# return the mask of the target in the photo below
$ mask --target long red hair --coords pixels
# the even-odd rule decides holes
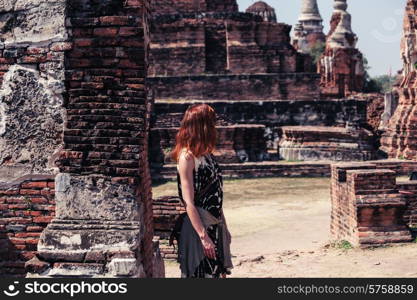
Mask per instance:
[[[216,124],[216,114],[213,108],[206,104],[197,104],[189,107],[185,113],[179,130],[176,136],[176,145],[171,154],[174,160],[178,161],[181,152],[184,148],[191,152],[195,157],[197,157],[208,154],[214,151],[217,139]]]

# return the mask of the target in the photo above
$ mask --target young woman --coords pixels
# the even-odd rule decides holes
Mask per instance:
[[[172,153],[173,158],[177,161],[177,177],[179,197],[185,205],[187,214],[183,220],[178,246],[178,257],[182,277],[214,278],[225,277],[233,266],[231,261],[230,248],[231,237],[226,225],[222,209],[223,195],[223,184],[221,170],[212,153],[216,144],[216,115],[212,107],[204,104],[190,106],[185,114],[176,137],[176,146]]]

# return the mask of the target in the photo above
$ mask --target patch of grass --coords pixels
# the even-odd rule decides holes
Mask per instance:
[[[324,247],[329,248],[329,247],[332,248],[346,250],[354,249],[351,243],[345,240],[340,240],[338,241],[332,241],[326,246]]]

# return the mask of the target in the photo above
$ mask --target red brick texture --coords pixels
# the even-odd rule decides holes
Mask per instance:
[[[224,178],[247,178],[278,177],[331,177],[331,163],[327,162],[296,162],[292,163],[275,161],[266,162],[229,163],[227,164],[221,164],[222,172]],[[407,176],[413,171],[417,170],[417,162],[396,160],[381,160],[377,161],[372,161],[368,162],[378,169],[386,169],[395,171],[397,175]],[[174,180],[176,177],[176,168],[174,164],[169,164],[162,166],[153,166],[152,171],[152,176],[155,181],[160,180]]]
[[[147,147],[150,109],[152,98],[148,97],[146,88],[148,28],[146,24],[149,7],[148,1],[125,1],[123,5],[117,5],[110,11],[105,11],[112,6],[96,7],[93,4],[84,11],[78,7],[69,10],[70,19],[67,23],[71,32],[70,39],[75,46],[66,52],[66,77],[67,97],[65,106],[67,114],[67,121],[64,136],[64,149],[61,153],[59,164],[60,172],[83,175],[100,174],[112,177],[114,182],[136,185],[138,201],[144,206],[144,236],[142,253],[145,270],[148,276],[152,276],[153,226],[150,173],[147,161],[148,155]]]
[[[290,34],[291,26],[281,23],[267,22],[260,16],[249,13],[240,13],[236,11],[218,12],[211,11],[202,16],[193,14],[184,15],[173,12],[167,15],[153,14],[151,22],[150,67],[149,76],[154,78],[151,82],[155,89],[156,98],[193,99],[220,99],[231,100],[235,99],[258,100],[283,99],[319,99],[319,75],[312,70],[311,57],[297,52],[290,44]]]
[[[37,244],[42,231],[54,216],[55,212],[54,189],[54,176],[26,176],[15,182],[7,184],[0,185],[0,276],[23,276],[26,274],[25,267],[25,262],[34,257],[37,249]]]
[[[22,66],[29,65],[34,66],[41,72],[47,72],[51,67],[51,63],[61,62],[63,59],[63,52],[72,48],[72,43],[62,42],[52,42],[45,45],[33,46],[23,45],[15,45],[12,47],[3,48],[0,44],[0,87],[2,86],[4,74],[9,70],[10,66],[18,64]]]
[[[206,12],[234,12],[238,10],[238,6],[236,0],[151,0],[152,9],[158,14],[171,14],[175,13],[182,14],[188,14]]]
[[[398,81],[399,85],[396,89],[399,95],[399,104],[389,122],[388,127],[381,140],[381,150],[390,157],[394,158],[417,159],[416,129],[417,115],[417,108],[416,104],[417,96],[417,88],[416,84],[417,74],[416,67],[415,36],[415,32],[417,28],[417,1],[413,0],[408,0],[405,12],[403,28],[404,33],[401,43],[401,56],[403,59],[403,70],[402,75]]]
[[[219,162],[224,163],[236,163],[244,161],[259,161],[266,155],[265,126],[261,125],[248,125],[243,125],[221,126],[217,127],[218,135],[218,142],[214,154]],[[150,157],[151,163],[170,163],[174,162],[170,156],[170,152],[175,146],[175,137],[179,128],[174,127],[170,128],[153,128],[151,131],[150,149],[152,156]]]
[[[332,239],[337,240],[345,240],[356,246],[366,247],[401,242],[410,242],[412,238],[410,231],[406,225],[403,218],[405,212],[407,208],[407,201],[399,191],[396,181],[396,172],[384,169],[377,170],[373,164],[337,164],[332,166],[331,199],[332,206],[331,215],[331,231]]]
[[[160,197],[153,200],[154,227],[155,233],[159,240],[161,253],[164,259],[177,259],[177,246],[169,246],[169,238],[172,229],[177,219],[180,214],[185,212],[185,208],[182,204],[179,198],[175,196],[168,196],[164,197]]]
[[[320,60],[318,68],[321,75],[321,83],[320,81],[321,94],[323,98],[343,98],[359,92],[363,91],[365,80],[364,73],[357,72],[358,65],[362,65],[363,57],[360,51],[354,48],[336,48],[332,49],[328,47],[323,55],[324,58],[331,58],[331,68],[327,67],[323,60]]]
[[[282,136],[280,140],[280,146],[279,150],[281,157],[287,160],[300,160],[309,161],[320,160],[347,161],[364,161],[373,159],[373,154],[374,150],[373,143],[373,135],[370,131],[363,129],[355,129],[335,127],[303,126],[284,126],[282,129]]]

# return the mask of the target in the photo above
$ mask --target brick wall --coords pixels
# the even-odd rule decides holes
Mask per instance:
[[[220,163],[232,163],[248,161],[260,161],[266,159],[267,153],[265,135],[265,126],[261,125],[233,125],[231,126],[221,126],[217,127],[218,137],[218,142],[214,154]],[[171,128],[152,128],[150,138],[150,151],[152,154],[150,158],[151,163],[166,163],[173,162],[169,155],[175,146],[175,137],[179,129],[175,127]]]
[[[415,51],[416,43],[415,34],[417,27],[417,2],[414,0],[408,0],[406,5],[401,46],[401,56],[403,60],[403,71],[398,81],[398,86],[396,87],[399,97],[399,102],[397,107],[389,122],[386,130],[382,136],[381,141],[381,150],[391,158],[402,158],[415,160],[417,158],[416,129],[416,100],[417,90],[416,82],[417,74],[415,66],[416,61],[415,58],[416,53]]]
[[[12,43],[5,45],[0,44],[0,107],[0,134],[3,142],[0,147],[0,181],[9,181],[31,173],[36,174],[52,174],[54,169],[53,163],[62,144],[63,122],[62,96],[64,71],[64,51],[70,48],[72,44],[62,41],[48,40],[41,44],[33,45]]]
[[[291,100],[279,101],[246,101],[242,100],[228,101],[203,101],[215,109],[218,118],[222,120],[222,125],[241,124],[263,124],[269,127],[273,125],[280,126],[330,126],[345,127],[347,123],[354,126],[362,127],[366,126],[367,120],[367,102],[362,100],[349,99],[337,100],[320,100],[316,101],[306,100],[298,100],[298,97]],[[182,118],[187,108],[195,102],[192,101],[156,101],[153,113],[152,127],[164,128],[175,127],[179,127]]]
[[[332,165],[331,200],[332,207],[331,214],[331,231],[332,239],[337,240],[345,240],[356,246],[364,247],[401,242],[410,242],[412,238],[411,234],[404,221],[403,217],[407,207],[407,201],[399,191],[396,181],[396,173],[390,170],[382,169],[377,170],[373,164],[349,164],[340,164]]]
[[[45,175],[29,175],[7,184],[0,184],[0,276],[25,276],[25,262],[34,257],[37,249],[37,244],[42,231],[51,220],[55,213],[54,188],[54,177]]]
[[[176,13],[180,14],[189,13],[214,12],[212,11],[223,12],[233,12],[238,10],[238,6],[236,0],[152,0],[152,8],[155,14],[172,14]]]
[[[294,73],[290,74],[270,74],[248,75],[203,75],[175,77],[154,77],[150,78],[150,82],[155,91],[155,99],[179,99],[202,100],[280,100],[290,99],[305,100],[319,99],[319,92],[317,88],[319,79],[319,75],[311,73]]]
[[[314,74],[309,56],[300,54],[290,45],[290,34],[291,26],[283,23],[264,22],[262,17],[247,13],[207,13],[203,17],[192,15],[172,15],[154,16],[151,21],[151,36],[150,75],[156,77],[171,76],[175,77],[189,75],[197,76],[203,74],[250,74],[310,72]]]
[[[397,181],[397,184],[398,188],[407,202],[407,208],[405,212],[403,217],[405,224],[406,224],[410,227],[416,227],[417,225],[417,181],[413,180],[415,181]]]
[[[163,265],[156,268],[154,262],[158,263],[159,257],[157,243],[153,242],[153,222],[150,178],[147,147],[150,113],[153,100],[146,83],[149,32],[147,21],[149,6],[147,1],[137,0],[118,1],[112,0],[95,1],[85,0],[76,0],[63,3],[63,29],[66,40],[59,49],[61,61],[65,61],[64,71],[65,90],[61,90],[64,99],[65,125],[62,150],[56,163],[60,172],[55,178],[57,189],[55,194],[56,210],[55,218],[48,224],[39,240],[36,256],[26,264],[28,271],[36,273],[42,272],[42,276],[83,276],[141,277],[163,276]],[[75,230],[83,241],[82,245],[67,244],[55,236],[73,237]],[[98,219],[100,224],[92,228],[91,223],[97,224]],[[80,255],[73,256],[74,251]],[[126,260],[131,264],[126,266]]]
[[[281,128],[282,130],[282,136],[280,140],[279,149],[280,157],[287,160],[317,161],[324,161],[328,160],[337,161],[363,161],[370,160],[375,158],[375,149],[373,143],[373,135],[370,131],[363,129],[346,128],[336,127],[302,126],[285,126]]]
[[[367,102],[359,100],[348,99],[344,100],[319,100],[315,101],[307,100],[267,101],[244,101],[240,100],[232,101],[204,101],[215,109],[219,121],[219,125],[223,126],[237,124],[260,124],[266,126],[266,130],[265,135],[267,143],[268,149],[277,149],[279,138],[281,134],[279,127],[286,126],[330,126],[345,127],[347,123],[352,126],[362,127],[366,127],[366,110]],[[193,101],[168,101],[157,101],[153,111],[152,128],[164,128],[179,127],[182,118],[184,113],[188,107]]]
[[[173,247],[169,245],[169,238],[173,227],[177,219],[180,214],[185,212],[185,208],[182,204],[179,198],[175,196],[167,196],[163,197],[158,197],[153,200],[153,204],[154,224],[155,234],[158,238],[160,243],[161,252],[162,256],[166,259],[177,259],[177,251],[176,242]]]
[[[274,177],[331,177],[331,163],[315,162],[297,162],[265,161],[263,162],[254,162],[221,164],[223,177],[228,178],[251,178]],[[394,171],[399,176],[409,176],[410,173],[417,170],[417,162],[397,160],[381,160],[377,161],[370,161],[366,163],[372,164],[373,168],[382,169],[386,169]],[[160,180],[174,180],[176,177],[176,168],[174,164],[170,164],[163,166],[153,165],[151,170],[152,172],[152,176],[155,181]]]

